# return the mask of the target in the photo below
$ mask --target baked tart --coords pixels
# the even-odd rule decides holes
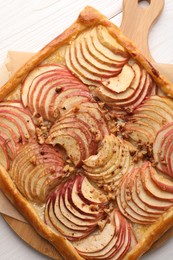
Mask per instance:
[[[65,259],[71,260],[82,259],[137,259],[148,250],[157,239],[173,225],[173,99],[173,85],[153,67],[134,45],[130,40],[126,38],[116,26],[96,10],[91,7],[86,7],[81,13],[76,21],[64,32],[31,58],[0,90],[0,188],[18,210],[43,238],[47,239]]]

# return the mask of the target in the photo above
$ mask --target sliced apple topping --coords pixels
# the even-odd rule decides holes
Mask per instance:
[[[42,116],[44,120],[55,121],[55,119],[69,110],[75,105],[79,105],[83,102],[86,102],[92,99],[91,95],[89,93],[88,88],[72,75],[70,71],[64,66],[60,65],[55,65],[48,64],[46,65],[37,67],[36,69],[29,74],[23,84],[21,92],[22,94],[22,100],[24,105],[29,107],[30,111],[34,114],[38,114]]]
[[[127,66],[125,64],[121,72],[118,76],[114,77],[102,82],[100,86],[94,90],[95,95],[97,96],[104,102],[109,106],[116,111],[120,109],[128,113],[131,112],[142,103],[145,98],[155,94],[157,89],[156,85],[151,78],[149,74],[147,74],[146,70],[142,68],[136,63],[132,59]]]
[[[124,65],[128,62],[129,56],[127,52],[110,34],[104,26],[100,26],[84,32],[73,41],[66,51],[66,55],[65,60],[66,60],[66,64],[70,71],[78,77],[81,81],[87,85],[100,86],[101,82],[107,79],[118,75],[121,71]],[[107,37],[102,36],[106,31]]]
[[[158,132],[154,141],[153,148],[153,154],[157,169],[158,169],[167,174],[171,177],[173,177],[173,159],[172,161],[173,155],[173,123],[171,122],[162,127]]]
[[[45,211],[45,222],[51,227],[59,232],[70,240],[73,241],[79,240],[87,236],[97,228],[99,221],[104,221],[107,215],[106,215],[105,211],[108,206],[107,196],[97,188],[90,183],[86,177],[80,175],[76,175],[76,176],[69,180],[65,183],[62,183],[50,194],[46,204]]]
[[[105,226],[102,230],[98,230],[98,229],[93,232],[88,236],[78,241],[73,241],[72,244],[76,248],[80,255],[86,259],[123,259],[124,255],[133,247],[137,244],[137,242],[132,228],[124,217],[120,213],[118,210],[113,210],[110,216],[108,221]]]
[[[136,167],[131,170],[128,174],[121,179],[117,192],[117,202],[119,209],[124,216],[132,222],[142,224],[140,225],[150,224],[154,222],[169,208],[173,206],[173,183],[163,176],[158,174],[154,168],[152,167],[150,162],[146,162],[140,167]]]
[[[131,85],[133,81],[135,75],[134,71],[131,66],[127,65],[125,65],[122,70],[120,74],[116,77],[113,77],[105,81],[102,81],[102,83],[103,85],[114,93],[120,93],[126,91]]]
[[[34,142],[26,145],[17,155],[13,161],[11,171],[11,177],[14,181],[17,187],[24,196],[30,200],[38,202],[43,202],[47,199],[48,194],[66,175],[63,171],[64,164],[64,160],[61,153],[56,149],[48,145],[40,145]]]
[[[97,151],[98,143],[107,134],[109,134],[109,128],[102,112],[99,107],[96,103],[87,102],[82,104],[78,107],[70,111],[66,114],[52,126],[49,133],[48,138],[46,142],[53,145],[59,144],[65,149],[69,158],[71,159],[75,166],[81,166],[82,161],[89,157]]]
[[[16,101],[6,101],[4,102],[0,102],[0,137],[2,142],[1,143],[1,153],[5,152],[4,153],[4,163],[6,170],[8,170],[10,165],[10,159],[14,159],[16,155],[17,151],[20,147],[22,145],[28,143],[29,139],[31,139],[35,137],[35,126],[32,120],[32,117],[28,110],[24,108],[20,102]]]
[[[141,144],[152,145],[154,141],[156,135],[160,128],[166,124],[173,121],[173,101],[168,98],[154,95],[147,99],[138,107],[134,110],[133,115],[128,117],[128,121],[125,125],[124,131],[124,135],[128,138],[135,144]]]
[[[84,165],[83,168],[85,170],[85,174],[89,177],[94,181],[106,191],[111,192],[115,192],[121,178],[128,173],[133,166],[133,158],[131,154],[135,151],[128,143],[118,137],[116,137],[112,134],[110,135],[106,135],[100,148],[97,154],[90,157],[83,161]]]

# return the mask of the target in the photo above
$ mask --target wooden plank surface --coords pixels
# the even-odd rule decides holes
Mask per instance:
[[[0,47],[0,64],[2,63],[7,51],[12,49],[19,51],[29,51],[34,52],[38,50],[58,34],[71,24],[85,5],[91,5],[109,17],[114,22],[120,24],[122,14],[121,13],[121,7],[122,1],[107,1],[78,1],[65,1],[61,0],[57,1],[52,0],[50,1],[24,1],[18,0],[12,1],[8,0],[0,3],[0,17],[4,19],[0,26],[1,36]],[[173,63],[173,23],[171,23],[173,12],[173,1],[166,0],[166,3],[164,11],[159,20],[152,31],[152,35],[149,40],[150,44],[150,48],[153,58],[160,62]],[[1,232],[0,237],[0,259],[4,260],[9,259],[47,259],[47,258],[30,249],[19,240],[15,236],[4,222],[0,219]],[[19,225],[21,224],[12,220],[10,222],[13,228],[17,227],[19,235],[25,233],[27,238],[34,248],[37,246],[33,241],[33,229],[28,229],[27,224]],[[38,236],[38,242],[42,252],[50,255],[50,249],[54,256],[54,250],[47,247],[47,243],[44,241],[42,242]],[[166,252],[164,244],[157,258],[159,260],[163,252],[169,253],[170,258],[167,257],[167,260],[171,259],[173,251],[171,246],[168,251],[167,248],[170,242],[166,244]],[[155,252],[157,255],[157,249],[148,256],[142,259],[153,259]],[[172,236],[172,232],[169,232],[168,236]],[[24,228],[26,232],[23,231]]]

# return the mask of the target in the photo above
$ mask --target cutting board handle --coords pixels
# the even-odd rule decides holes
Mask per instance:
[[[134,42],[137,47],[141,50],[146,57],[152,61],[153,61],[153,59],[150,53],[149,47],[148,44],[148,38],[150,29],[156,18],[158,18],[164,6],[164,0],[147,0],[148,4],[148,5],[144,7],[138,3],[144,1],[142,0],[123,0],[123,17],[122,22],[120,27],[124,34]]]

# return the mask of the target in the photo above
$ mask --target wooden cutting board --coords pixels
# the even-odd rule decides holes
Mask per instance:
[[[152,63],[155,67],[159,69],[159,71],[167,77],[173,82],[173,64],[157,64],[153,59],[148,46],[148,37],[150,29],[152,25],[159,16],[164,6],[164,0],[148,0],[149,4],[146,8],[142,7],[138,4],[139,0],[123,0],[123,19],[120,27],[124,34],[130,38],[135,44]],[[7,216],[3,216],[6,221],[9,225],[16,233],[20,237],[32,247],[41,253],[53,259],[62,260],[62,258],[52,246],[46,241],[39,236],[30,225],[19,221]],[[171,229],[152,247],[154,248],[158,247],[169,238],[173,236],[173,229]]]

